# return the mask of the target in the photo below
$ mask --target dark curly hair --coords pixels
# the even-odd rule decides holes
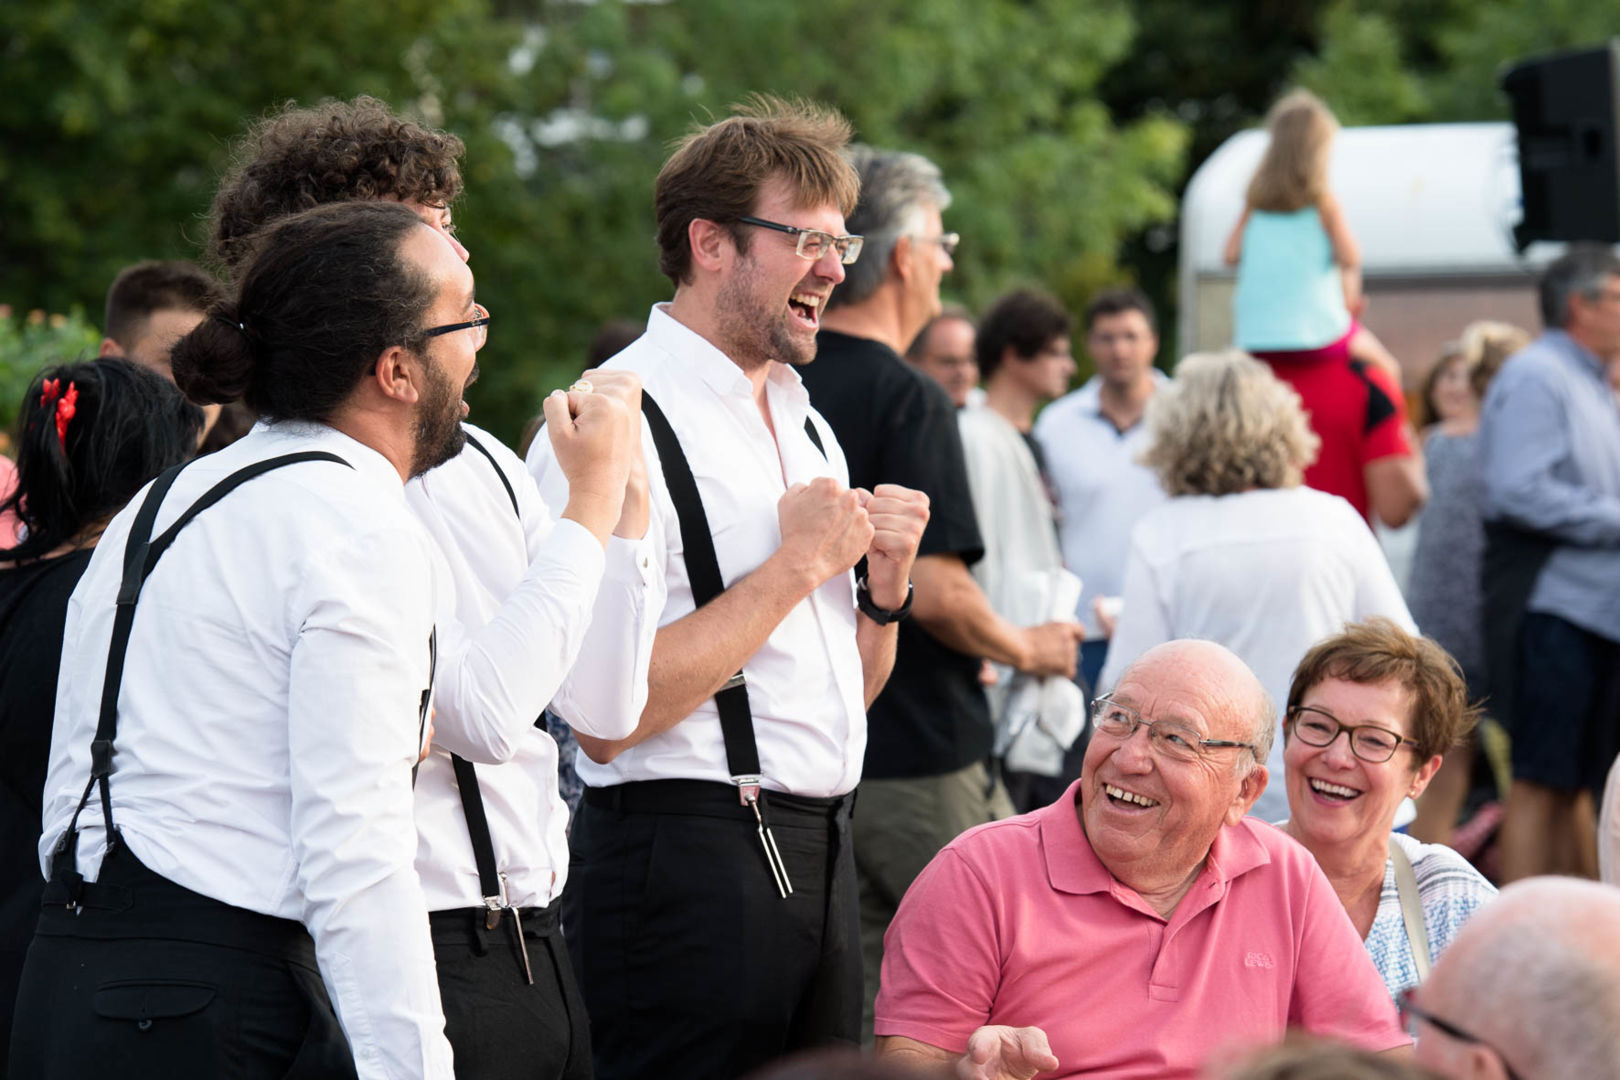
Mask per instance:
[[[362,95],[348,102],[329,101],[310,108],[298,108],[291,102],[254,125],[234,148],[233,161],[223,178],[210,210],[209,256],[226,271],[235,271],[246,255],[246,240],[273,220],[326,203],[359,200],[397,199],[437,206],[449,205],[461,192],[462,180],[457,162],[466,147],[456,135],[435,131],[395,115],[383,101]]]

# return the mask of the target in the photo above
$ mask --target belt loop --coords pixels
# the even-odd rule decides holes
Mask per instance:
[[[485,928],[485,913],[478,908],[470,912],[470,920],[472,927],[472,948],[475,955],[484,957],[488,952],[487,932]]]

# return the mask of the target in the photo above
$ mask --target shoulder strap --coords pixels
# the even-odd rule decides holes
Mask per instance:
[[[117,723],[117,705],[137,600],[148,576],[181,529],[197,515],[243,483],[273,469],[307,461],[325,460],[351,467],[343,458],[325,451],[308,451],[271,458],[249,465],[224,478],[187,509],[171,527],[153,541],[151,532],[162,501],[187,462],[175,465],[154,480],[132,524],[124,552],[123,574],[110,641],[98,722],[92,745],[92,770],[82,798],[58,847],[59,852],[76,836],[76,823],[94,788],[99,787],[109,854],[117,841],[110,804],[110,778]]]
[[[1413,868],[1404,850],[1392,835],[1388,844],[1402,915],[1420,983],[1426,978],[1432,963],[1429,939],[1423,916],[1418,887]]]
[[[481,895],[488,913],[485,919],[498,919],[498,913],[504,906],[503,894],[486,811],[476,771],[472,762],[452,753],[450,757],[475,859]],[[486,458],[505,489],[515,514],[521,522],[521,510],[513,486],[489,449],[470,432],[463,429],[469,445]],[[536,726],[543,726],[543,717],[536,720]]]
[[[712,536],[695,478],[671,425],[652,397],[643,390],[641,399],[644,416],[660,458],[661,468],[680,524],[685,562],[696,608],[701,607],[725,591]],[[739,670],[715,696],[730,775],[740,787],[758,789],[760,764],[744,676]]]
[[[828,457],[826,450],[819,433],[812,420],[807,416],[805,420],[804,427],[808,437],[822,455],[824,459]]]
[[[473,434],[463,428],[464,433],[467,443],[487,459],[505,489],[513,508],[514,513],[521,519],[521,512],[515,491],[505,473],[501,468],[490,450],[483,445]]]

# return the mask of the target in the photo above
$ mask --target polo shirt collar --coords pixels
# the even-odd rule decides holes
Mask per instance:
[[[1082,894],[1110,892],[1116,881],[1094,852],[1080,825],[1079,786],[1078,779],[1059,801],[1035,813],[1040,820],[1043,853],[1050,885],[1059,892]],[[1229,883],[1246,872],[1271,863],[1270,855],[1253,830],[1264,827],[1246,819],[1235,826],[1222,827],[1216,835],[1199,881],[1220,885],[1217,893],[1224,894]]]

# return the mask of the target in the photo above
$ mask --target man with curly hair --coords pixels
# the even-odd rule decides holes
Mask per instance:
[[[558,795],[558,747],[537,719],[547,705],[583,731],[611,739],[625,734],[614,720],[635,717],[644,703],[657,597],[646,567],[647,488],[639,453],[639,381],[632,373],[592,371],[589,391],[567,393],[568,423],[548,404],[547,438],[573,488],[556,522],[519,459],[485,431],[459,423],[460,453],[406,485],[406,501],[431,538],[439,587],[435,744],[416,778],[417,870],[428,905],[445,1024],[459,1080],[576,1080],[590,1075],[591,1046],[585,1012],[560,935],[558,899],[568,878],[567,809]],[[454,237],[450,204],[461,191],[461,140],[396,116],[379,100],[365,97],[303,109],[287,107],[257,124],[245,137],[213,203],[210,251],[228,268],[248,254],[252,235],[282,216],[319,204],[357,200],[398,200],[441,233],[463,261],[469,253]],[[487,335],[488,311],[468,298],[468,320],[433,331]]]

